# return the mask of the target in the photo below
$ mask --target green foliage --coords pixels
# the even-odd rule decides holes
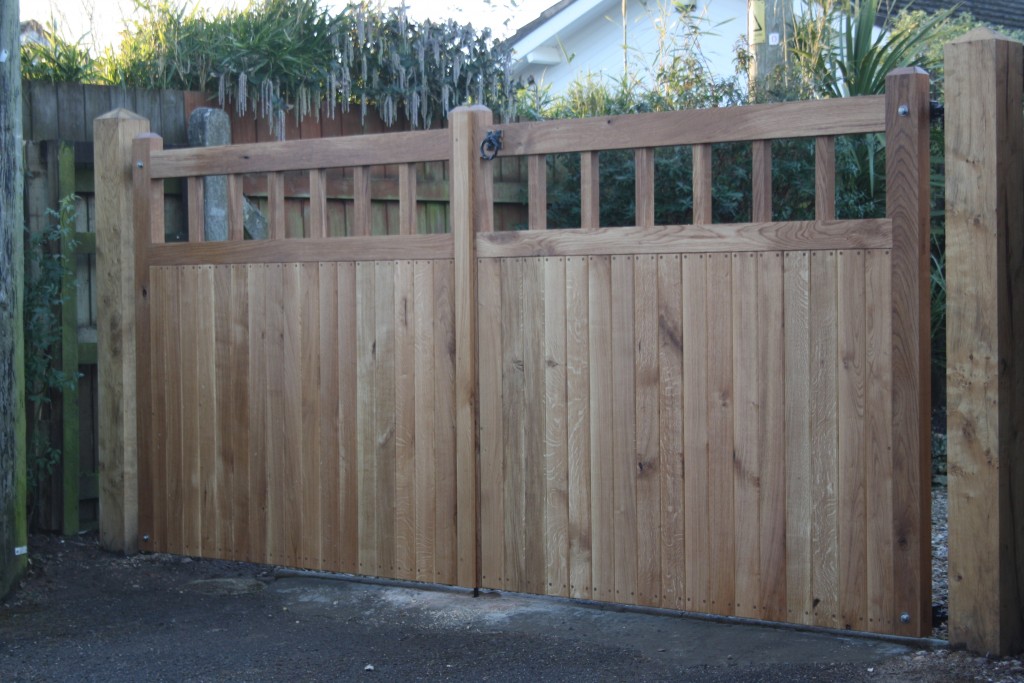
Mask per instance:
[[[334,16],[320,7],[319,0],[256,0],[243,10],[224,10],[213,16],[196,6],[189,10],[171,0],[163,0],[153,5],[139,5],[146,15],[124,34],[121,46],[104,57],[104,78],[110,82],[141,87],[217,91],[222,102],[233,99],[240,113],[259,108],[282,130],[284,113],[292,109],[297,117],[318,109],[324,99],[333,117],[335,103],[344,111],[357,104],[365,117],[366,107],[373,104],[390,126],[402,115],[415,126],[429,127],[461,103],[485,103],[508,116],[513,93],[509,72],[509,49],[493,40],[488,30],[478,31],[451,21],[441,23],[409,21],[403,8],[385,10],[368,2],[351,3]]]
[[[51,20],[47,26],[45,42],[27,42],[21,46],[21,67],[22,77],[27,80],[57,83],[91,83],[97,80],[100,72],[97,64],[84,43],[84,38],[73,41],[61,34],[55,21]]]
[[[897,67],[919,66],[928,70],[936,65],[930,49],[942,36],[941,29],[953,11],[945,10],[929,15],[921,13],[913,20],[887,21],[880,32],[874,30],[881,0],[805,0],[804,13],[798,18],[790,50],[796,67],[816,95],[827,97],[843,97],[884,93],[886,75]]]
[[[53,397],[78,382],[78,373],[68,374],[61,369],[58,357],[62,331],[60,308],[64,300],[62,281],[66,272],[76,267],[73,260],[66,258],[61,249],[62,241],[70,240],[73,254],[75,226],[75,195],[70,195],[61,199],[58,211],[48,212],[54,223],[46,229],[29,235],[26,241],[25,296],[24,316],[26,397],[28,404],[28,424],[27,483],[31,499],[37,499],[40,485],[54,470],[61,458],[61,450],[52,444],[51,406]]]

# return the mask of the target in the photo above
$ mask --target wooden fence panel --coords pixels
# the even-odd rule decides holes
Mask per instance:
[[[451,583],[455,580],[453,379],[451,348],[451,261],[382,261],[376,262],[154,267],[149,296],[155,307],[148,336],[153,349],[152,386],[168,389],[153,392],[155,421],[150,427],[145,449],[162,475],[154,479],[153,524],[147,544],[153,550],[390,576]],[[354,419],[361,425],[356,449],[349,440]],[[344,301],[353,298],[358,315]],[[431,400],[416,401],[415,391]],[[419,293],[416,284],[432,285]],[[361,368],[353,378],[353,362]]]

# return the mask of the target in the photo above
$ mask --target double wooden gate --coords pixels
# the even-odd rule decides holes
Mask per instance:
[[[925,74],[908,70],[890,75],[884,97],[500,126],[479,106],[453,111],[450,130],[162,152],[159,137],[138,137],[134,146],[138,347],[140,548],[162,551],[907,635],[930,631],[928,376],[928,88]],[[861,220],[835,219],[835,135],[877,133],[886,135],[887,218]],[[792,137],[816,138],[816,218],[805,222],[772,222],[771,140]],[[504,155],[529,157],[530,231],[492,232],[492,163],[479,158],[484,134],[500,127]],[[739,141],[753,144],[752,223],[711,223],[712,144]],[[657,226],[654,220],[654,147],[682,145],[693,147],[693,225]],[[635,149],[636,225],[598,228],[598,150]],[[546,230],[545,154],[581,154],[581,229]],[[416,234],[416,163],[448,162],[452,231],[441,235]],[[400,196],[393,235],[368,235],[372,207],[367,165],[394,165]],[[202,243],[202,176],[228,175],[231,241]],[[163,178],[190,178],[189,243],[163,243]],[[242,240],[243,175],[266,174],[271,240]],[[303,195],[303,238],[284,238],[285,176]],[[354,202],[331,199],[336,182],[352,183]]]

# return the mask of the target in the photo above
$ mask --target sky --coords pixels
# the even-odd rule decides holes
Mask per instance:
[[[59,29],[65,37],[76,41],[81,38],[85,44],[93,46],[100,53],[105,46],[117,43],[120,31],[124,28],[126,17],[130,17],[135,9],[135,0],[20,0],[21,21],[34,19],[44,24],[52,17],[57,20]],[[537,16],[557,0],[430,0],[406,0],[408,15],[417,22],[429,18],[436,21],[452,18],[462,23],[471,23],[477,28],[489,27],[496,36],[506,36]],[[188,5],[196,4],[214,12],[225,6],[246,6],[249,0],[191,0]],[[333,12],[347,3],[321,0],[321,6]],[[388,1],[387,5],[397,5],[399,1]]]

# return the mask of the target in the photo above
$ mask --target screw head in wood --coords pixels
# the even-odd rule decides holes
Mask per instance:
[[[905,117],[909,116],[909,106],[905,104],[898,106],[898,116]]]
[[[144,542],[149,542],[150,540],[150,535],[148,534],[144,534],[142,538]]]
[[[142,161],[138,161],[136,165],[140,169],[144,167],[144,165]]]
[[[905,612],[904,612],[900,615],[900,619],[901,623],[905,624],[909,624],[911,621],[911,617],[909,613]]]

